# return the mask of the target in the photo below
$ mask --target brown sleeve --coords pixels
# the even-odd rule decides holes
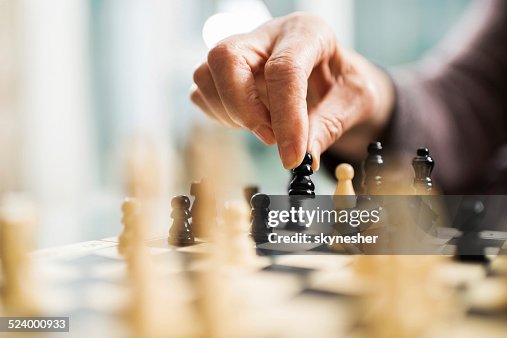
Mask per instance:
[[[465,40],[456,38],[456,31],[453,38],[445,40],[443,46],[459,46],[458,50],[451,52],[438,49],[412,69],[392,73],[397,95],[396,104],[389,129],[385,147],[412,154],[418,146],[427,146],[436,161],[436,165],[433,177],[446,193],[479,192],[472,186],[483,184],[481,178],[487,175],[494,157],[507,140],[507,0],[480,0],[475,9],[475,21],[465,20],[458,26],[458,35],[466,36]]]

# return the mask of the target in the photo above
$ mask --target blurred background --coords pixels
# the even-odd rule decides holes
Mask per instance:
[[[205,59],[209,44],[218,37],[251,28],[273,16],[282,16],[297,10],[321,15],[333,27],[340,42],[357,50],[379,65],[388,68],[414,62],[439,41],[462,15],[470,0],[199,0],[0,0],[0,192],[23,191],[35,201],[39,212],[38,248],[116,235],[121,229],[119,204],[125,194],[125,157],[137,139],[147,139],[161,169],[160,182],[164,195],[189,194],[189,181],[201,177],[191,177],[187,172],[198,173],[184,157],[190,145],[201,142],[197,133],[212,124],[189,101],[193,69]],[[247,151],[222,165],[235,168],[243,174],[242,184],[258,184],[264,193],[285,193],[289,176],[278,159],[276,147],[265,147],[253,137],[239,131],[219,132]],[[331,194],[334,180],[322,171],[314,175],[318,194]],[[220,13],[229,13],[250,19],[229,21]]]

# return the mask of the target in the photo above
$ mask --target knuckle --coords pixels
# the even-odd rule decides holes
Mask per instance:
[[[295,25],[298,26],[302,25],[306,27],[310,27],[317,28],[321,29],[326,27],[330,27],[325,20],[321,17],[317,15],[311,14],[304,12],[299,11],[290,14],[286,17],[287,19],[287,23],[291,26]]]
[[[283,54],[271,57],[266,63],[265,68],[265,77],[267,81],[291,78],[298,78],[302,76],[305,72],[301,64],[299,63],[297,58],[292,51],[287,51]]]
[[[323,43],[329,44],[330,43],[334,43],[335,39],[335,35],[332,27],[322,18],[316,15],[300,12],[296,12],[287,16],[287,19],[284,25],[286,32],[298,32],[298,35],[302,35],[310,42],[315,42],[315,46],[318,46]]]
[[[256,86],[254,85],[246,89],[245,96],[245,103],[250,107],[254,107],[262,103],[260,99],[260,95]]]
[[[330,141],[332,142],[339,138],[343,134],[344,126],[343,122],[339,116],[333,115],[325,115],[321,117],[322,124],[323,122],[324,129]]]
[[[298,21],[312,19],[316,17],[317,16],[312,15],[302,11],[297,11],[287,15],[287,18],[290,20],[294,20]]]
[[[223,42],[217,45],[210,50],[208,54],[208,64],[211,69],[219,69],[225,65],[236,62],[240,56],[238,49],[238,47],[231,43]]]

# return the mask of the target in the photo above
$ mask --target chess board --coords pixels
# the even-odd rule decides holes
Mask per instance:
[[[362,317],[360,302],[365,290],[354,277],[353,266],[358,256],[334,254],[323,255],[279,254],[272,256],[260,256],[254,268],[239,273],[244,291],[243,310],[256,315],[255,325],[245,330],[243,337],[360,337],[362,328],[357,319]],[[45,316],[70,316],[70,333],[50,334],[55,336],[76,337],[135,337],[123,313],[128,303],[128,278],[126,262],[118,252],[118,237],[111,237],[106,239],[91,241],[37,251],[32,254],[35,274],[43,290],[39,290],[41,308]],[[449,337],[505,337],[507,330],[507,309],[496,304],[502,297],[507,298],[507,285],[498,281],[507,276],[505,257],[494,257],[489,265],[457,262],[449,256],[440,258],[439,269],[442,278],[459,301],[454,310],[461,314],[445,321],[444,336]],[[154,236],[145,243],[153,260],[157,275],[163,282],[182,278],[188,282],[192,277],[192,273],[206,268],[208,255],[213,248],[213,244],[202,241],[187,247],[175,247],[168,244],[167,236]],[[442,246],[444,251],[453,251],[452,240],[447,240]],[[501,233],[489,235],[502,237]],[[220,318],[225,321],[236,318]]]

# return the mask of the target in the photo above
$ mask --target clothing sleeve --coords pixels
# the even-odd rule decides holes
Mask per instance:
[[[471,188],[487,175],[491,160],[500,147],[507,142],[507,0],[480,0],[473,9],[474,16],[463,20],[449,38],[445,40],[426,58],[410,69],[395,71],[391,73],[396,91],[396,103],[384,142],[386,148],[400,152],[414,154],[416,148],[423,146],[429,147],[431,156],[437,161],[433,177],[445,193],[463,193],[477,190]]]

